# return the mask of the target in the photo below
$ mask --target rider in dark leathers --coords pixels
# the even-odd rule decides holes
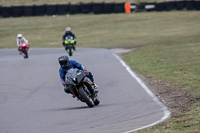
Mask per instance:
[[[63,46],[66,47],[64,42],[66,37],[70,35],[71,36],[73,37],[75,41],[74,44],[73,49],[76,50],[76,37],[74,33],[72,32],[70,27],[66,27],[66,30],[64,34],[63,35],[63,39],[62,37],[63,42]]]
[[[64,55],[65,56],[60,56],[58,59],[59,63],[61,67],[59,68],[60,78],[63,86],[65,87],[64,90],[66,93],[70,93],[72,94],[70,90],[68,90],[70,89],[66,87],[65,80],[65,75],[67,74],[68,70],[72,68],[76,68],[82,70],[86,75],[93,83],[92,85],[94,85],[95,92],[99,92],[97,90],[97,86],[94,82],[93,74],[92,73],[87,71],[85,66],[81,65],[81,64],[74,60],[69,60],[68,56]],[[74,95],[71,96],[74,97]]]

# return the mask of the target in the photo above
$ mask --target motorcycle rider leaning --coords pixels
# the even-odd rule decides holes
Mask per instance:
[[[70,27],[66,27],[66,29],[64,30],[66,30],[64,34],[62,39],[63,41],[63,45],[65,48],[65,43],[64,42],[66,37],[70,35],[71,36],[73,37],[75,41],[74,44],[73,49],[76,50],[76,37],[74,33],[72,32]]]
[[[96,92],[99,92],[97,90],[97,86],[94,82],[93,74],[92,73],[87,71],[85,66],[81,65],[81,64],[74,60],[69,60],[68,56],[64,55],[62,57],[61,55],[58,59],[59,63],[61,67],[59,68],[59,72],[62,84],[64,87],[64,91],[67,93],[71,93],[73,98],[75,97],[71,92],[69,89],[69,88],[66,87],[65,80],[65,75],[67,74],[68,70],[72,68],[76,68],[83,71],[86,75],[92,82],[93,87],[94,85],[93,89],[94,87],[94,92],[98,93]]]
[[[20,51],[20,41],[23,40],[26,42],[27,42],[27,43],[29,47],[28,40],[24,37],[21,35],[23,34],[18,34],[17,37],[17,43],[19,53]],[[20,52],[20,54],[21,54],[21,53]]]

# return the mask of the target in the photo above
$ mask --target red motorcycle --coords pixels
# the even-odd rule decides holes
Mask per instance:
[[[26,41],[23,40],[25,39],[21,39],[19,43],[20,44],[20,48],[19,51],[20,49],[20,54],[23,54],[24,58],[28,58],[28,53],[29,47]]]

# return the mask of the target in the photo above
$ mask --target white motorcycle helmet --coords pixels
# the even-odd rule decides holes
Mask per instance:
[[[17,37],[19,39],[23,38],[22,37],[22,34],[18,34]]]

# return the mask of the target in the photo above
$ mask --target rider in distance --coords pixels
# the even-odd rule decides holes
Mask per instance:
[[[66,29],[64,30],[66,30],[64,34],[63,35],[63,39],[62,37],[63,42],[63,46],[66,47],[64,42],[66,37],[70,35],[71,36],[73,37],[75,41],[73,47],[74,50],[76,50],[76,37],[74,33],[72,32],[70,27],[66,27]]]
[[[17,37],[17,42],[18,50],[20,53],[21,55],[20,48],[20,41],[23,40],[28,44],[28,41],[25,37],[22,36],[22,34],[18,34]],[[28,45],[28,46],[29,46],[30,45]]]

